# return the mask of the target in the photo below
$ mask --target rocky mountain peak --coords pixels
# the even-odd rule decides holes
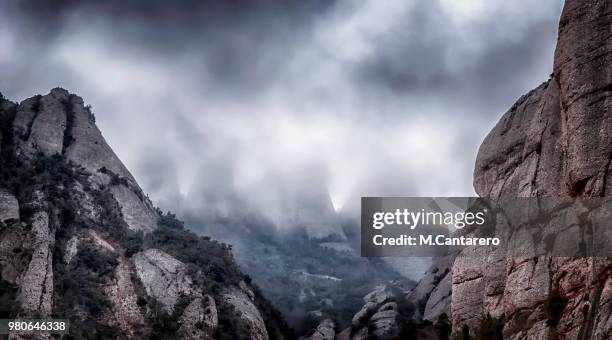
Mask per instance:
[[[282,317],[238,269],[229,246],[192,233],[172,214],[164,214],[151,203],[134,178],[106,142],[96,124],[91,108],[78,96],[57,87],[45,95],[38,95],[16,103],[0,99],[0,246],[0,318],[50,317],[70,319],[72,338],[110,338],[163,339],[167,338],[210,339],[222,336],[237,339],[277,339],[290,337],[291,333]]]

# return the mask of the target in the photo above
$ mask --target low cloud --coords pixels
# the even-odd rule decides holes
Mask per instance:
[[[472,170],[478,146],[490,128],[519,96],[548,78],[551,68],[561,1],[433,1],[417,0],[404,2],[340,1],[201,1],[172,5],[162,1],[145,2],[41,1],[3,2],[0,6],[0,67],[3,71],[0,91],[16,101],[59,85],[81,95],[92,106],[104,135],[156,203],[165,209],[203,211],[215,208],[258,209],[273,217],[285,193],[299,193],[303,187],[320,186],[327,190],[335,207],[354,215],[361,195],[445,196],[472,195]]]

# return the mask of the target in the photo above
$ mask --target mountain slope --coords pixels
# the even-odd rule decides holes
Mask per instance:
[[[234,261],[230,247],[205,237],[199,237],[183,228],[183,223],[170,214],[163,214],[151,204],[132,176],[105,141],[95,124],[94,116],[80,97],[57,88],[46,95],[29,98],[18,104],[0,98],[1,147],[0,193],[0,318],[29,317],[69,318],[71,322],[70,338],[147,338],[286,339],[292,336],[282,317],[239,270]]]

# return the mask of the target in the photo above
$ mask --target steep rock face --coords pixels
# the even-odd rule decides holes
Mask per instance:
[[[97,184],[114,184],[111,191],[120,205],[127,223],[133,229],[148,232],[155,227],[157,215],[149,199],[145,196],[133,177],[106,142],[95,123],[95,119],[89,108],[85,106],[82,98],[60,88],[54,88],[46,95],[33,97],[25,100],[17,106],[12,128],[13,140],[16,154],[24,159],[35,159],[39,152],[46,156],[63,155],[74,164],[84,168]]]
[[[384,339],[393,338],[397,336],[399,332],[399,325],[398,320],[399,314],[397,301],[398,296],[402,296],[403,292],[397,290],[397,288],[387,285],[380,285],[362,299],[365,303],[361,309],[354,315],[350,328],[339,333],[337,337],[341,339],[350,339],[354,340],[365,339]]]
[[[612,6],[611,2],[567,0],[562,14],[554,65],[554,77],[522,98],[506,113],[484,141],[479,151],[474,174],[474,185],[479,196],[487,197],[575,196],[601,196],[609,194],[610,158],[612,151],[612,132],[611,111],[612,78],[606,70],[611,60]],[[475,329],[485,314],[505,318],[504,336],[510,339],[546,339],[550,338],[585,339],[607,339],[612,337],[612,325],[610,317],[612,261],[604,258],[501,258],[494,254],[478,257],[459,257],[453,266],[452,305],[453,326],[457,333],[464,323]],[[558,312],[552,319],[550,313],[551,301],[557,301]]]
[[[612,5],[609,1],[590,1],[568,0],[565,5],[559,26],[559,38],[555,54],[554,71],[560,87],[560,102],[565,133],[562,137],[565,154],[563,158],[567,164],[564,172],[567,191],[576,195],[596,196],[608,194],[611,183],[608,179],[610,175],[609,168],[610,156],[612,149],[612,125],[610,112],[612,91],[612,76],[608,70],[612,61],[612,29],[611,25]]]
[[[32,156],[37,152],[41,152],[48,156],[62,152],[63,148],[64,133],[66,129],[67,117],[64,103],[69,100],[69,95],[67,91],[59,89],[55,89],[45,96],[37,96],[25,101],[18,107],[15,121],[14,130],[19,137],[17,140],[17,153]]]
[[[447,286],[452,274],[451,270],[455,257],[450,255],[437,260],[424,275],[415,288],[406,294],[403,298],[407,303],[413,306],[414,312],[410,317],[416,319],[422,319],[434,321],[442,314],[450,315],[450,287]]]
[[[19,207],[17,199],[11,194],[8,190],[0,188],[0,221],[4,221],[12,219],[19,220]]]
[[[184,339],[213,339],[214,331],[218,325],[218,317],[216,305],[214,298],[209,295],[206,295],[202,298],[195,298],[185,309],[179,321],[181,325],[177,333]]]
[[[105,168],[122,177],[129,179],[131,183],[135,184],[135,181],[131,174],[115,154],[103,137],[100,131],[95,124],[95,119],[90,110],[85,106],[82,98],[78,96],[72,95],[69,103],[70,111],[67,113],[70,121],[69,131],[70,137],[65,144],[65,154],[68,159],[83,167],[92,173],[97,173],[99,169]]]
[[[334,340],[336,334],[334,330],[335,326],[334,322],[330,319],[325,319],[318,325],[315,331],[311,336],[304,338],[304,340]]]
[[[148,294],[161,302],[168,311],[172,312],[180,296],[189,296],[197,294],[193,289],[193,283],[191,278],[187,273],[187,268],[184,264],[161,250],[155,249],[149,249],[134,256],[134,262],[136,271]]]
[[[132,230],[137,231],[150,232],[156,228],[157,219],[157,215],[145,199],[141,199],[133,190],[124,185],[114,185],[110,187],[110,191],[121,208],[121,212],[127,224]]]
[[[238,313],[242,321],[246,323],[251,333],[251,339],[256,340],[265,340],[269,339],[268,333],[265,326],[265,323],[253,300],[253,294],[250,290],[236,287],[231,287],[222,294],[223,301],[232,306]]]
[[[18,297],[21,307],[23,316],[32,316],[38,314],[44,316],[49,316],[51,312],[53,288],[53,276],[51,247],[53,246],[54,236],[49,227],[49,216],[44,212],[37,212],[32,219],[32,231],[34,239],[32,256],[28,266],[20,280],[20,292]]]

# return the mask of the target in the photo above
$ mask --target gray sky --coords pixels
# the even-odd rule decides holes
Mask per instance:
[[[562,0],[503,0],[311,1],[241,1],[186,1],[179,5],[166,1],[121,2],[101,4],[91,1],[7,1],[0,3],[0,91],[7,97],[17,101],[59,85],[82,96],[93,108],[98,124],[109,143],[157,204],[176,211],[188,205],[193,209],[214,202],[222,209],[233,209],[235,201],[259,209],[279,204],[286,193],[306,193],[314,186],[328,190],[335,207],[354,212],[360,196],[473,196],[472,173],[477,149],[484,136],[518,97],[549,78]]]

